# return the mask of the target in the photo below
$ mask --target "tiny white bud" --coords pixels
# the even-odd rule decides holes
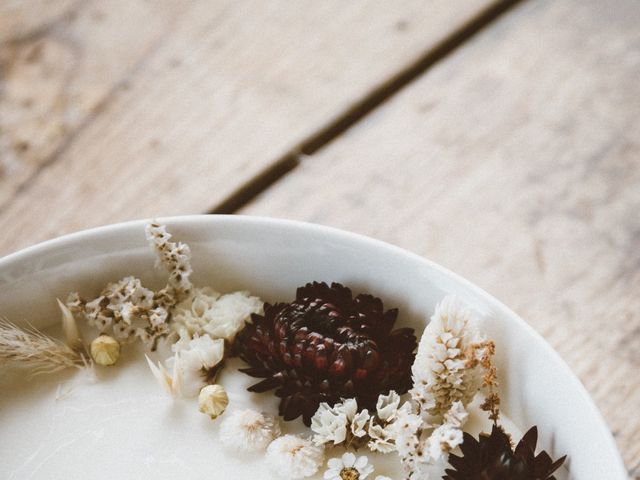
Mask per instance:
[[[90,347],[91,356],[98,365],[107,366],[115,365],[120,355],[120,343],[112,337],[107,335],[101,335],[92,341]]]
[[[207,385],[201,389],[199,396],[199,410],[203,413],[209,415],[213,420],[224,412],[229,402],[228,396],[224,388],[219,385]]]

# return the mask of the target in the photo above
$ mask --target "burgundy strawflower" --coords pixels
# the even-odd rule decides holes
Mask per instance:
[[[265,304],[264,315],[252,314],[252,321],[238,336],[234,345],[235,353],[251,366],[240,371],[264,379],[248,388],[253,392],[263,392],[273,389],[281,399],[279,413],[288,421],[301,415],[308,426],[321,401],[332,405],[344,398],[357,398],[359,408],[374,409],[378,395],[393,390],[401,394],[411,387],[411,367],[417,342],[412,328],[393,329],[398,313],[397,309],[384,311],[381,299],[363,293],[353,298],[351,290],[337,283],[331,284],[313,282],[297,289],[295,300],[291,303]]]

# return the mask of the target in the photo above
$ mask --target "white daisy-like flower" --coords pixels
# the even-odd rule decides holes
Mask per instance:
[[[324,461],[324,447],[316,445],[310,440],[297,435],[288,434],[272,440],[267,449],[266,459],[269,465],[276,474],[284,478],[297,479],[308,477],[314,475],[320,468]]]
[[[380,475],[375,477],[375,480],[391,480],[391,478],[386,476],[380,476]]]
[[[280,435],[280,427],[278,421],[275,416],[255,411],[250,409],[240,410],[225,414],[220,425],[220,441],[227,448],[244,452],[253,452],[264,451],[274,439]]]
[[[263,302],[257,297],[243,291],[222,295],[209,287],[194,289],[190,296],[176,306],[173,312],[173,328],[179,335],[181,339],[206,333],[215,338],[221,338],[232,342],[237,333],[244,328],[252,313],[263,313]]]
[[[465,352],[470,345],[480,340],[475,312],[454,295],[446,296],[436,307],[436,310],[422,336],[412,369],[414,388],[409,392],[418,405],[421,415],[426,419],[430,416],[443,416],[451,407],[454,402],[461,401],[465,407],[473,398],[482,384],[480,368],[469,367]]]
[[[356,457],[352,452],[346,452],[339,458],[331,458],[328,462],[328,468],[325,472],[323,478],[326,480],[364,480],[372,473],[374,469],[372,465],[368,463],[368,458],[365,456]]]

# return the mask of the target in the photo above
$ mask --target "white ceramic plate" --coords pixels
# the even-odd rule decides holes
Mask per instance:
[[[162,219],[176,238],[192,246],[195,284],[211,285],[220,291],[247,289],[269,300],[293,298],[296,287],[312,280],[342,282],[356,292],[369,292],[382,298],[387,308],[400,307],[399,323],[422,330],[436,303],[447,293],[457,293],[488,316],[483,328],[496,343],[504,413],[522,430],[536,423],[541,434],[540,445],[554,456],[568,454],[570,478],[585,480],[622,480],[628,478],[609,430],[582,385],[555,352],[523,320],[491,296],[460,277],[423,258],[387,244],[350,233],[311,224],[243,216],[191,216]],[[30,380],[6,370],[0,376],[0,479],[141,479],[145,478],[240,479],[268,478],[262,458],[234,457],[221,449],[215,439],[215,423],[200,414],[191,402],[172,403],[155,384],[138,350],[129,348],[116,368],[99,371],[97,382],[72,372],[60,376]],[[55,299],[76,290],[88,296],[95,295],[105,283],[133,273],[150,286],[162,286],[165,276],[152,268],[154,258],[144,238],[145,220],[94,229],[55,239],[0,259],[0,313],[17,323],[29,321],[42,329],[58,321]],[[243,389],[253,381],[239,374],[225,374],[222,380],[230,392],[232,405],[252,404],[275,409],[276,401],[273,397],[249,395]],[[397,476],[387,465],[375,473]]]

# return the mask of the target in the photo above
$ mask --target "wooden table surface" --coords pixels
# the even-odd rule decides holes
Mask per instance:
[[[0,247],[2,255],[57,235],[112,222],[159,215],[195,213],[237,213],[292,218],[341,227],[394,243],[443,264],[494,294],[530,322],[558,351],[585,384],[611,426],[632,477],[640,478],[640,4],[639,0],[435,0],[373,1],[149,0],[7,0],[0,3]]]

